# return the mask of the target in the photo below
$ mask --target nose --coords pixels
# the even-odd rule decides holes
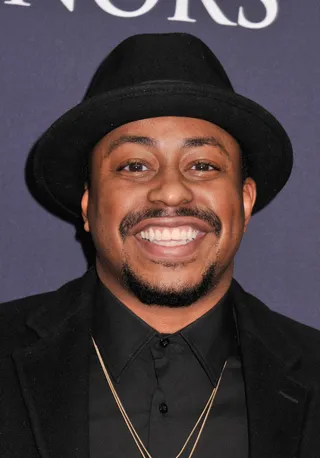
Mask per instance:
[[[193,194],[190,188],[187,184],[185,179],[181,173],[178,169],[172,167],[164,171],[157,177],[157,181],[153,182],[153,186],[148,193],[148,200],[153,203],[161,203],[167,206],[177,206],[188,203],[192,200]]]

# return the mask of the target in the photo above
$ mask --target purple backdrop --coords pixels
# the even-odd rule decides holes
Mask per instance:
[[[320,9],[318,0],[310,0],[306,3],[296,0],[137,0],[0,0],[1,121],[0,128],[2,148],[0,160],[1,211],[0,230],[1,251],[0,270],[1,279],[0,300],[4,301],[56,288],[66,281],[83,273],[86,268],[86,263],[73,226],[55,217],[45,210],[33,199],[26,185],[24,171],[27,157],[31,147],[44,130],[62,113],[80,101],[95,70],[106,54],[123,39],[135,33],[184,31],[197,35],[211,47],[225,66],[237,91],[259,102],[279,118],[291,137],[295,153],[295,163],[291,180],[271,205],[253,218],[237,258],[235,276],[244,287],[262,299],[272,308],[320,329],[319,286],[319,206],[320,146],[318,127],[320,98],[319,25]]]

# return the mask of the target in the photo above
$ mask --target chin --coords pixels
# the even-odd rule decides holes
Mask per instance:
[[[216,267],[213,263],[199,278],[197,283],[193,274],[191,283],[190,275],[184,276],[179,273],[176,275],[169,271],[167,275],[167,281],[162,275],[160,280],[156,275],[143,277],[132,269],[128,264],[124,264],[122,271],[122,280],[125,288],[137,297],[142,303],[150,305],[155,305],[171,307],[186,307],[196,302],[215,288],[218,282],[218,278],[216,274]]]

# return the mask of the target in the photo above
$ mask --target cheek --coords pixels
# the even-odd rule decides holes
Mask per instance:
[[[211,190],[211,194],[210,199],[219,216],[221,215],[221,218],[231,219],[242,210],[242,194],[239,189],[239,187],[234,184],[226,180],[225,181],[216,186]]]
[[[104,180],[104,184],[97,186],[89,206],[89,217],[92,235],[98,246],[103,247],[104,251],[120,253],[119,252],[123,247],[123,243],[119,229],[121,223],[126,216],[137,208],[137,202],[136,193],[132,192],[128,192],[128,189],[124,189],[109,181],[108,185],[105,184],[108,180]]]
[[[213,204],[213,208],[221,220],[222,226],[222,231],[220,245],[224,245],[226,249],[230,248],[233,252],[235,246],[238,247],[243,233],[244,217],[243,208],[242,195],[237,186],[225,184],[227,185],[222,186],[214,192],[212,200]]]
[[[114,203],[116,196],[113,190],[104,186],[105,187],[96,187],[95,192],[93,192],[89,201],[89,209],[88,214],[91,234],[98,252],[104,251],[105,252],[113,251],[118,244],[117,237],[119,237],[119,233],[118,228],[120,223],[121,217],[119,209],[119,206],[115,205]]]

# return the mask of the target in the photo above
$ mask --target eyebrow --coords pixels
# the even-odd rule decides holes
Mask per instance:
[[[209,137],[197,137],[189,138],[184,141],[183,147],[186,148],[199,147],[208,145],[217,147],[226,155],[229,160],[231,160],[231,157],[228,151],[225,147],[216,137],[211,136]]]
[[[192,148],[206,146],[206,145],[218,147],[223,154],[231,161],[231,157],[228,151],[225,147],[216,137],[211,136],[209,137],[194,137],[185,139],[182,144],[182,148]],[[110,155],[112,151],[121,145],[127,143],[138,144],[146,146],[153,147],[157,146],[158,142],[154,139],[150,137],[144,136],[124,135],[111,142],[107,151],[106,156]]]
[[[121,145],[127,143],[139,144],[141,145],[155,147],[157,144],[156,140],[153,139],[149,137],[143,136],[133,136],[124,135],[122,136],[112,142],[111,143],[106,153],[106,156],[110,155],[113,150],[114,150]]]

